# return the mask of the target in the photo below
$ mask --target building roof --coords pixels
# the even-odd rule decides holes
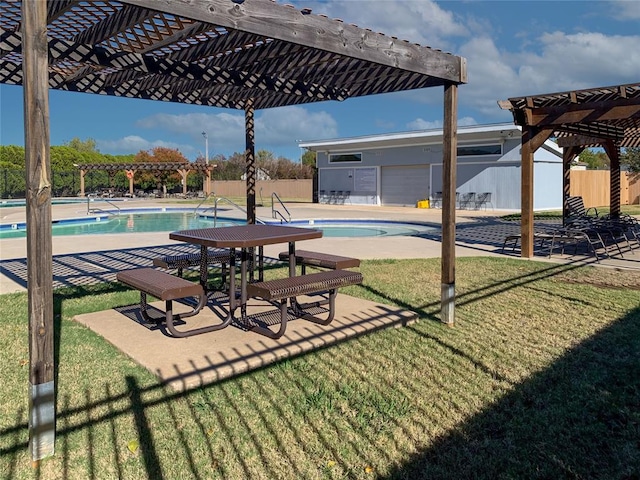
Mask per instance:
[[[372,148],[405,146],[441,143],[443,138],[443,129],[431,129],[417,131],[393,133],[323,140],[300,142],[299,147],[315,151],[330,148],[334,149],[351,148]],[[461,143],[499,137],[508,138],[519,136],[520,128],[511,123],[466,126],[458,127],[457,133],[458,139]]]
[[[53,89],[240,109],[259,109],[329,100],[343,100],[353,97],[466,82],[466,62],[464,58],[312,13],[310,9],[300,9],[266,0],[203,0],[195,2],[148,0],[92,1],[58,0],[48,2],[49,86]],[[23,75],[21,0],[0,0],[0,83],[22,85]]]

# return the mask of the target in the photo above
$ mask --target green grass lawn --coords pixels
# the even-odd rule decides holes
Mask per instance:
[[[2,401],[0,405],[0,470],[2,478],[77,479],[97,478],[156,479],[333,479],[528,479],[535,478],[628,479],[640,477],[640,275],[636,272],[570,266],[515,259],[462,258],[457,261],[456,325],[452,328],[439,323],[440,259],[366,261],[361,265],[365,284],[343,290],[347,293],[418,311],[421,321],[406,327],[380,331],[186,393],[177,393],[159,385],[153,375],[71,318],[78,314],[134,303],[138,295],[115,285],[57,291],[54,300],[58,325],[57,432],[56,455],[32,468],[27,448],[28,325],[26,293],[0,296]]]

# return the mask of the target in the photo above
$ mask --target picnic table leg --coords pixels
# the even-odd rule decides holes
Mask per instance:
[[[200,282],[205,292],[207,291],[208,269],[208,249],[205,245],[201,246],[200,263]]]
[[[246,248],[241,248],[241,266],[240,279],[241,283],[240,288],[240,302],[242,318],[246,316],[247,292],[247,275],[248,271],[247,266],[248,261],[249,253]],[[233,294],[235,295],[235,291]]]
[[[258,251],[258,256],[259,254],[258,260],[259,276],[259,280],[260,282],[264,281],[264,248],[263,246],[259,246]]]

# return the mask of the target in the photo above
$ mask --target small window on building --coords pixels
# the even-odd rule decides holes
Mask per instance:
[[[337,163],[358,162],[362,161],[362,153],[341,153],[339,154],[329,154],[329,163]]]
[[[502,154],[502,144],[488,144],[486,145],[462,146],[458,146],[457,151],[457,156],[475,156],[498,155]]]

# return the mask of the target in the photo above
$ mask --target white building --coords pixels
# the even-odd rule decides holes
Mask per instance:
[[[302,142],[299,146],[315,152],[318,171],[318,201],[345,201],[356,204],[415,206],[422,199],[435,199],[442,188],[442,129],[327,140]],[[462,196],[466,193],[491,193],[491,207],[498,209],[520,209],[521,155],[520,156],[521,136],[519,128],[511,123],[458,127],[458,145],[456,190]],[[562,150],[550,139],[534,155],[534,210],[562,208]]]

